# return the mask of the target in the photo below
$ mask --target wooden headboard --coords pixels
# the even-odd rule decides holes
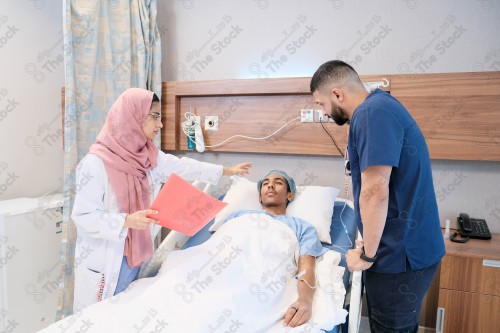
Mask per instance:
[[[477,72],[471,73],[375,75],[361,77],[364,82],[377,82],[387,79],[390,84],[385,89],[405,105],[420,126],[428,144],[432,159],[500,161],[500,72]],[[187,138],[179,127],[190,107],[198,116],[218,116],[220,125],[217,132],[204,132],[206,146],[216,144],[235,134],[257,137],[263,137],[272,133],[290,120],[299,116],[300,109],[316,108],[309,90],[310,78],[278,78],[270,79],[228,80],[188,82],[162,82],[162,110],[163,116],[162,151],[187,150]],[[298,119],[269,140],[263,141],[237,139],[217,148],[207,148],[206,152],[243,152],[332,156],[339,154],[330,139],[318,123],[301,123]],[[343,151],[346,145],[348,126],[339,127],[333,123],[324,123],[325,128],[335,139]],[[64,115],[64,103],[65,91],[62,87],[62,110]]]
[[[361,76],[362,82],[377,82],[387,78],[390,84],[386,89],[408,108],[424,133],[432,159],[465,160],[483,160],[500,161],[500,71],[471,73],[379,75]],[[162,89],[162,111],[163,115],[162,150],[187,150],[187,138],[179,127],[189,109],[201,117],[203,128],[205,116],[219,116],[219,130],[215,132],[203,130],[206,145],[216,144],[236,134],[254,137],[263,137],[270,134],[292,119],[300,116],[300,109],[317,109],[309,91],[310,78],[277,78],[273,79],[253,79],[186,82],[164,82]],[[331,140],[322,128],[320,123],[301,123],[298,119],[269,140],[261,141],[246,139],[237,139],[217,148],[207,148],[205,152],[244,152],[313,155],[340,155]],[[346,145],[348,126],[339,127],[333,123],[323,123],[327,130],[333,136],[343,151]]]

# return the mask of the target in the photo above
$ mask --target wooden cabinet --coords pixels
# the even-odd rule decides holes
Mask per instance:
[[[481,240],[471,239],[466,244],[454,243],[448,240],[445,241],[447,252],[441,264],[439,286],[439,294],[436,332],[450,333],[469,332],[483,333],[500,332],[500,234],[493,234],[491,240]]]

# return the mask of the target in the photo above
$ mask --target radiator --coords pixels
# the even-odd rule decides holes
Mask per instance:
[[[42,329],[55,321],[59,282],[60,266],[62,209],[63,203],[62,195],[58,194],[39,198],[22,198],[0,201],[0,332],[32,332]]]

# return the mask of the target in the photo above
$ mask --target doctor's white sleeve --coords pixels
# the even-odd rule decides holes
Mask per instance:
[[[223,172],[223,166],[199,161],[185,157],[179,158],[170,154],[166,154],[159,150],[158,163],[157,167],[153,170],[155,181],[163,183],[172,173],[174,173],[188,181],[198,180],[205,183],[213,184],[217,184],[221,177]]]
[[[118,212],[118,210],[110,211],[106,204],[109,200],[110,193],[106,193],[106,190],[110,191],[110,185],[107,186],[108,179],[103,162],[96,155],[87,155],[80,163],[77,168],[76,177],[76,194],[71,217],[76,225],[79,234],[94,238],[98,238],[115,241],[122,240],[127,236],[128,228],[123,228],[126,214]]]

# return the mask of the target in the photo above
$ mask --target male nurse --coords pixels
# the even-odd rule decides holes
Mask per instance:
[[[350,271],[363,270],[371,332],[417,332],[422,300],[431,283],[440,261],[446,252],[440,226],[436,198],[433,184],[429,152],[423,135],[415,121],[403,105],[389,94],[379,89],[368,93],[355,70],[345,62],[334,60],[325,63],[319,67],[311,79],[310,88],[315,100],[333,119],[339,126],[350,123],[347,153],[350,168],[357,225],[363,237],[360,248],[347,251],[346,260]]]

